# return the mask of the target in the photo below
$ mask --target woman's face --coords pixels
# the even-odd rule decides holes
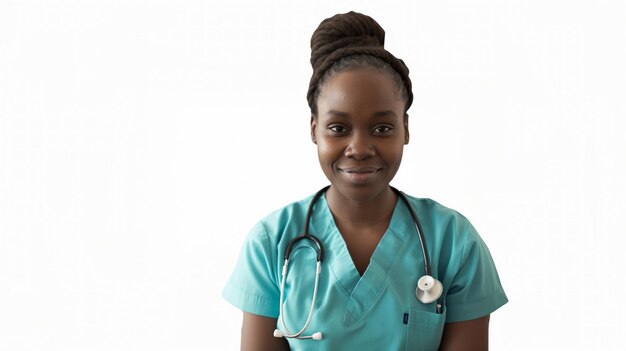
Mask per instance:
[[[332,185],[331,189],[349,199],[356,201],[366,201],[374,199],[386,189],[400,166],[404,145],[409,142],[408,122],[404,115],[405,103],[390,77],[386,74],[366,68],[342,72],[331,77],[321,89],[317,102],[317,116],[311,119],[311,132],[313,141],[317,146],[321,168]]]

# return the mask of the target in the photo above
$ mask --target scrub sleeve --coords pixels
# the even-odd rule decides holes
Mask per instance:
[[[468,226],[458,270],[445,297],[446,315],[446,322],[456,322],[475,319],[491,313],[509,301],[503,289],[493,260],[488,248],[475,229],[467,219],[460,215]]]
[[[263,316],[277,318],[279,314],[279,280],[275,266],[276,258],[276,247],[271,247],[269,238],[263,224],[259,222],[253,228],[248,235],[241,250],[236,267],[222,293],[223,297],[232,304],[244,311]]]

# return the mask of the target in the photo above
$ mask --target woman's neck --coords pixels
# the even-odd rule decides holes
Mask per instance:
[[[365,201],[360,201],[348,198],[331,186],[326,193],[326,200],[336,221],[352,226],[361,227],[373,226],[382,222],[389,223],[397,201],[397,196],[389,186],[373,198]]]

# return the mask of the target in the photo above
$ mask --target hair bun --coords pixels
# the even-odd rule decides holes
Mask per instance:
[[[374,19],[366,15],[352,11],[345,14],[338,14],[326,19],[322,21],[317,29],[311,37],[311,64],[314,69],[330,54],[339,49],[362,47],[384,47],[385,31]]]
[[[413,98],[411,81],[409,77],[409,70],[402,60],[397,58],[384,48],[385,31],[374,19],[366,15],[352,11],[344,14],[337,14],[322,21],[311,37],[311,56],[310,60],[313,70],[307,94],[307,100],[312,112],[314,108],[316,91],[320,80],[328,69],[335,63],[346,57],[356,55],[366,55],[378,58],[390,65],[400,76],[404,83],[407,91],[407,110],[411,105]]]

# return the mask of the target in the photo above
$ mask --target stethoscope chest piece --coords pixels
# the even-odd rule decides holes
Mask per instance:
[[[429,275],[423,275],[418,281],[417,286],[415,291],[417,300],[424,304],[428,304],[437,301],[441,297],[443,290],[442,283],[438,280]]]

